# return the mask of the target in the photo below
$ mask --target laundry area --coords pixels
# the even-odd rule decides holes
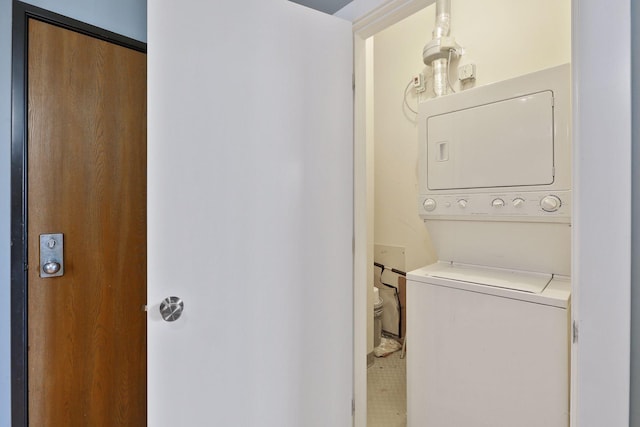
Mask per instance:
[[[571,102],[571,1],[514,2],[506,0],[441,0],[367,39],[367,121],[368,271],[370,317],[368,321],[368,426],[525,426],[569,427],[570,423],[572,163]]]

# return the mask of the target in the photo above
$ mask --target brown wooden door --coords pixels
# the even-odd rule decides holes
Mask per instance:
[[[28,225],[29,269],[28,283],[29,399],[30,426],[146,426],[146,314],[143,308],[146,300],[146,54],[30,18],[28,46]],[[39,235],[44,233],[64,233],[64,277],[40,278]]]

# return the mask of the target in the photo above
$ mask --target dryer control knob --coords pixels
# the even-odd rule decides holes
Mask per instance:
[[[426,211],[428,212],[432,212],[436,208],[437,204],[435,200],[430,198],[428,198],[423,202],[423,206]]]
[[[466,208],[467,204],[468,203],[466,199],[459,199],[457,202],[458,206],[461,208]]]
[[[504,200],[499,198],[497,198],[492,201],[492,206],[495,208],[500,208],[504,206],[505,204]]]
[[[523,206],[525,202],[526,201],[522,198],[516,198],[514,199],[513,199],[512,203],[514,207],[519,208]]]
[[[559,197],[552,195],[547,195],[549,196],[545,196],[540,202],[540,205],[543,210],[547,212],[554,212],[558,210],[561,206],[562,203]]]

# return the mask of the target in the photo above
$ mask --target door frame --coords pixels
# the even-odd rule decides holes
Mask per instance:
[[[354,203],[353,287],[354,303],[353,311],[354,345],[353,349],[354,383],[354,427],[367,427],[367,317],[373,315],[368,304],[367,270],[373,267],[368,261],[367,196],[367,172],[367,143],[370,138],[369,129],[370,112],[367,111],[367,55],[366,40],[372,36],[434,3],[436,0],[390,0],[353,21],[354,89],[354,130],[353,149],[354,163],[353,167]]]
[[[28,4],[13,0],[12,44],[11,159],[11,314],[11,418],[13,427],[29,426],[28,389],[28,273],[27,269],[28,241],[27,217],[28,213],[27,184],[28,89],[27,85],[28,33],[28,19],[34,19],[144,53],[147,53],[147,44],[59,14]]]
[[[571,396],[570,401],[571,427],[590,419],[596,425],[608,419],[621,426],[628,424],[629,412],[630,367],[631,217],[631,103],[631,39],[629,35],[632,17],[628,0],[614,0],[607,4],[594,0],[571,0],[572,47],[572,83],[573,161],[572,176],[574,199],[572,214],[572,285],[571,316],[576,336],[571,347]],[[435,2],[435,0],[354,0],[359,11],[371,7],[364,14],[353,19],[354,51],[354,328],[354,359],[355,427],[366,427],[367,385],[366,345],[367,341],[367,316],[371,315],[367,303],[367,196],[366,144],[367,140],[366,74],[366,39]],[[605,85],[601,73],[591,71],[601,69],[601,58],[593,53],[608,49],[610,61],[608,67],[615,70],[615,84]],[[605,13],[618,24],[606,40],[598,36],[597,24]],[[616,201],[616,209],[611,209],[599,199],[604,193]],[[606,41],[612,38],[621,41],[613,47]],[[608,218],[603,226],[602,216]],[[599,366],[608,366],[604,372]]]

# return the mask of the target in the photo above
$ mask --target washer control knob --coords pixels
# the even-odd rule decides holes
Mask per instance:
[[[428,212],[432,212],[436,208],[437,204],[435,200],[430,198],[428,198],[423,202],[423,206],[426,211]]]
[[[505,204],[504,200],[499,198],[497,198],[492,201],[492,206],[495,208],[500,208],[504,206]]]
[[[520,197],[513,199],[512,203],[514,207],[519,208],[523,206],[525,202],[526,201],[522,198],[518,198]]]
[[[540,205],[543,210],[547,212],[554,212],[558,210],[561,206],[562,202],[561,202],[560,198],[554,195],[547,195],[540,201]]]
[[[457,202],[458,206],[461,208],[466,208],[467,204],[468,203],[466,199],[459,199]]]

